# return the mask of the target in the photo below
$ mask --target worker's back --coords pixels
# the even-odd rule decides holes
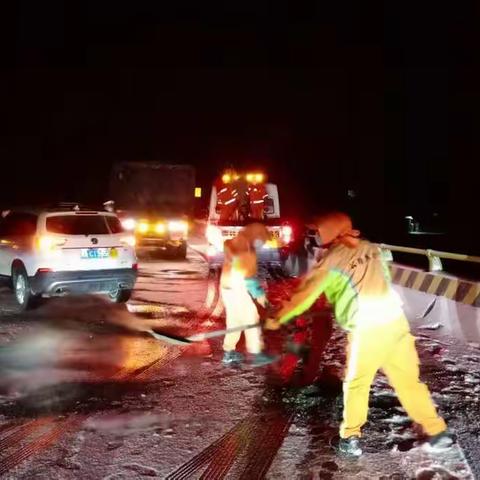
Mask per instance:
[[[378,247],[362,239],[354,249],[341,244],[334,246],[327,254],[318,268],[328,272],[328,285],[325,289],[326,298],[335,306],[336,318],[342,326],[348,329],[386,322],[396,319],[402,314],[401,301],[391,285],[388,268],[382,258]]]
[[[236,286],[244,285],[245,278],[249,278],[255,276],[257,271],[257,258],[255,248],[252,247],[248,238],[240,232],[238,236],[233,239],[224,242],[224,263],[221,276],[221,284],[222,288],[233,288]]]

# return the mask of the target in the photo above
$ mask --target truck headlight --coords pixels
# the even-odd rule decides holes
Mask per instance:
[[[144,233],[148,232],[149,228],[149,226],[148,222],[143,221],[139,223],[137,227],[138,232],[143,234]]]
[[[184,221],[170,221],[168,224],[168,228],[170,232],[183,233],[187,233],[188,231],[188,222]]]
[[[166,230],[166,227],[164,223],[162,222],[158,222],[155,226],[155,232],[158,234],[164,234]]]

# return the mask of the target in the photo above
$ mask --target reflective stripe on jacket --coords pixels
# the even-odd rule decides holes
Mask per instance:
[[[325,293],[328,301],[334,306],[335,316],[339,325],[348,331],[358,328],[364,328],[389,322],[399,318],[403,314],[401,301],[398,294],[392,289],[388,267],[382,258],[379,248],[367,241],[361,240],[356,248],[352,248],[339,244],[331,248],[323,259],[304,279],[294,293],[290,301],[286,303],[277,315],[280,323],[285,323],[309,309],[321,294]]]

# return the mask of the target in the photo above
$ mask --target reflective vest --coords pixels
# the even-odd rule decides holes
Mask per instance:
[[[248,188],[248,192],[250,200],[250,204],[253,205],[263,205],[268,195],[266,191],[265,185],[261,184],[259,185],[250,185]]]
[[[217,205],[221,207],[230,205],[234,203],[238,200],[238,192],[237,188],[233,185],[229,184],[222,184],[217,187]]]

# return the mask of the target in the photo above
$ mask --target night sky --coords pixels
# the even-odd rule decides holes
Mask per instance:
[[[239,167],[262,166],[280,185],[285,215],[308,214],[330,208],[347,208],[371,237],[395,236],[396,226],[409,214],[430,220],[437,213],[436,221],[458,240],[458,248],[471,248],[472,233],[477,229],[471,217],[477,206],[479,144],[478,11],[466,5],[412,7],[359,2],[302,2],[265,2],[257,1],[171,2],[138,0],[129,2],[49,1],[17,1],[8,30],[9,50],[4,61],[1,96],[4,125],[0,150],[2,161],[0,204],[21,203],[51,199],[103,201],[109,172],[113,162],[131,160],[191,163],[197,167],[198,183],[206,188],[219,170],[230,163]],[[348,189],[356,191],[356,198],[348,200]]]

